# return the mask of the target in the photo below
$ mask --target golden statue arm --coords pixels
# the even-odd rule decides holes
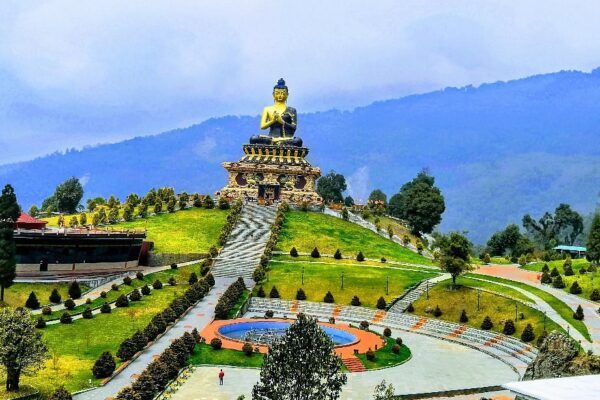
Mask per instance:
[[[264,129],[268,129],[270,127],[276,122],[277,122],[277,119],[269,119],[268,111],[267,107],[263,109],[263,112],[261,118],[260,128],[264,130]]]

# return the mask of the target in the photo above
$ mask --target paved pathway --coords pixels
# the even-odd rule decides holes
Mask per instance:
[[[161,354],[171,343],[171,341],[183,335],[184,331],[190,331],[194,328],[200,330],[206,325],[212,321],[214,314],[214,307],[219,297],[224,291],[234,280],[222,278],[217,280],[215,287],[208,294],[208,295],[195,306],[177,323],[164,335],[151,346],[142,351],[142,354],[130,364],[106,385],[90,391],[73,396],[75,400],[103,400],[109,397],[113,397],[124,387],[130,385],[134,380],[131,375],[140,374],[153,359],[153,357]]]
[[[551,294],[567,304],[571,309],[576,310],[577,306],[581,305],[584,311],[584,322],[587,327],[593,342],[592,344],[587,346],[597,354],[600,353],[600,315],[597,311],[600,306],[599,304],[578,296],[570,294],[560,289],[554,288],[548,285],[544,285],[540,283],[538,277],[540,273],[533,271],[527,271],[513,265],[504,265],[502,266],[483,267],[473,272],[483,275],[493,276],[518,281],[535,287]],[[572,336],[579,334],[580,338],[575,337],[578,340],[583,338],[574,328],[570,328],[570,332]],[[583,339],[582,346],[586,349],[587,340]],[[515,287],[512,288],[519,290]]]
[[[411,349],[412,357],[409,361],[399,366],[375,371],[348,374],[348,383],[343,389],[341,400],[363,400],[372,398],[374,387],[384,379],[395,386],[396,394],[418,393],[499,385],[519,379],[518,375],[507,365],[481,352],[464,346],[409,332],[403,332],[401,335],[406,345]],[[199,367],[187,382],[173,395],[172,400],[234,400],[243,394],[250,400],[252,387],[259,380],[259,370],[235,368],[227,366],[222,367],[225,372],[225,386],[219,386],[217,376],[220,366]]]

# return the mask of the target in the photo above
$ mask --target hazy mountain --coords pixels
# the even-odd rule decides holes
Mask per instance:
[[[561,202],[567,202],[582,213],[589,213],[595,206],[600,188],[600,68],[591,73],[571,71],[535,76],[519,80],[486,84],[479,87],[451,88],[431,93],[375,103],[349,112],[332,111],[300,115],[298,133],[312,151],[308,158],[325,172],[333,169],[349,177],[354,196],[364,198],[372,188],[379,187],[391,195],[423,167],[428,168],[445,194],[448,205],[441,229],[467,230],[475,242],[482,242],[495,230],[511,222],[519,222],[524,213],[540,214],[547,209],[553,209]],[[219,163],[240,158],[242,143],[258,131],[258,117],[231,117],[208,120],[200,124],[150,137],[141,137],[119,143],[52,155],[22,163],[0,166],[0,182],[11,182],[15,187],[21,203],[25,208],[51,194],[55,185],[70,176],[81,177],[85,183],[86,197],[115,194],[123,199],[129,192],[143,193],[153,186],[171,185],[180,191],[214,192],[224,185],[227,176]]]

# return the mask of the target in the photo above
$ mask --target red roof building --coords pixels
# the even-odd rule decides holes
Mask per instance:
[[[16,227],[19,229],[44,229],[48,221],[43,221],[35,218],[25,213],[21,213],[21,214],[16,223]]]

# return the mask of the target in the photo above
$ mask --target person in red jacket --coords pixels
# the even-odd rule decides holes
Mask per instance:
[[[220,385],[223,385],[224,377],[225,374],[223,370],[221,369],[218,375],[219,379]]]

